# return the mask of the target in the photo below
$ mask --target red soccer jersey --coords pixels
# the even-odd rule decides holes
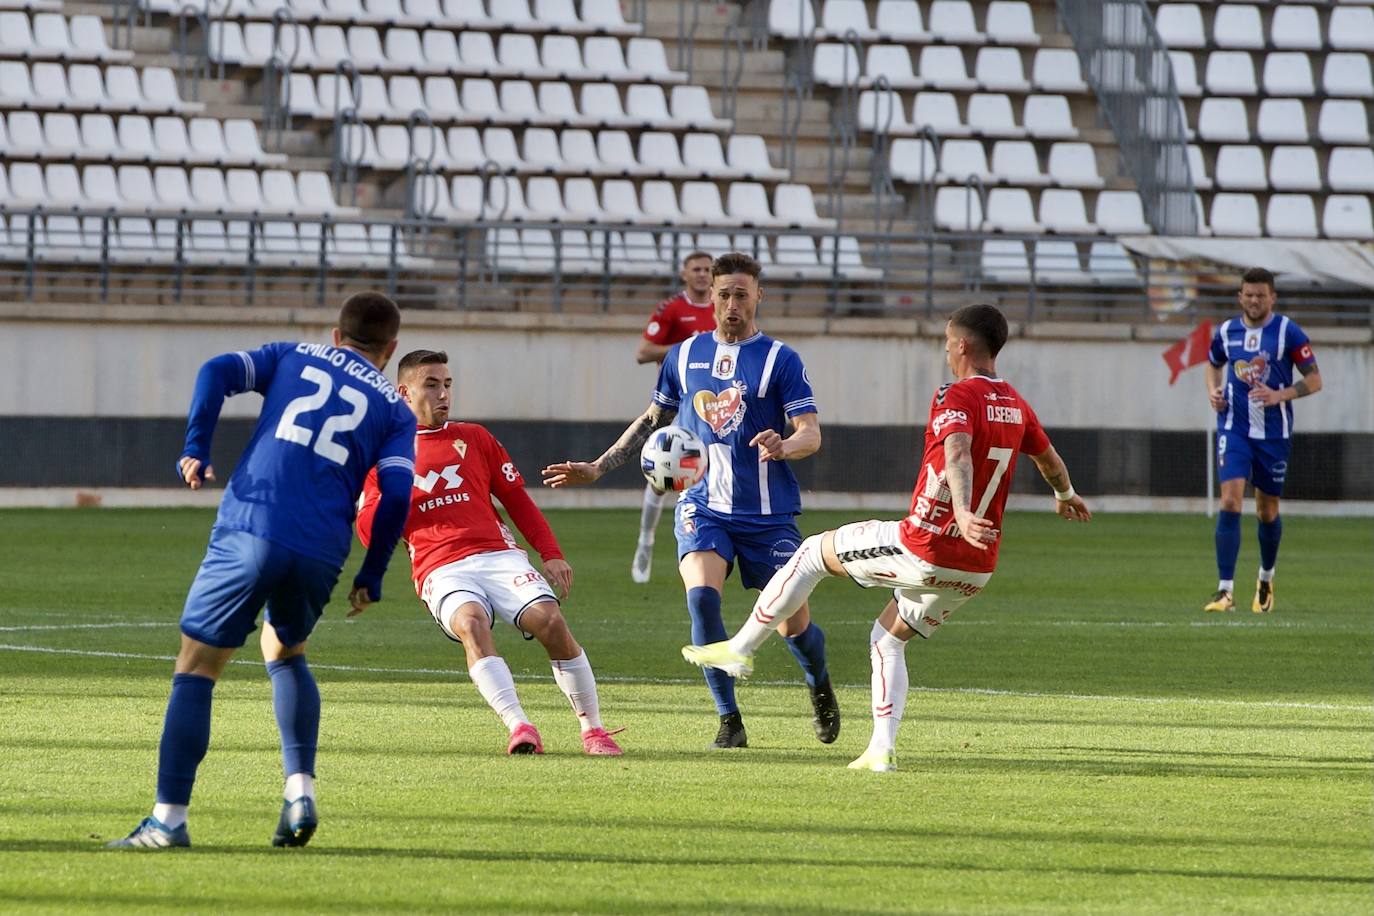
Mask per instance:
[[[923,466],[918,477],[909,514],[900,527],[902,542],[913,552],[934,565],[974,572],[992,572],[996,565],[1002,518],[1018,453],[1041,454],[1051,445],[1032,409],[1007,381],[976,376],[942,386],[933,398],[925,434]],[[997,539],[982,551],[963,540],[954,521],[950,492],[946,484],[944,440],[953,433],[970,433],[973,480],[971,507],[975,515],[989,519],[999,531]]]
[[[434,569],[478,553],[519,548],[515,539],[494,508],[491,497],[500,498],[517,525],[543,559],[562,558],[556,539],[524,490],[524,480],[502,444],[485,428],[475,423],[451,421],[436,429],[422,427],[417,430],[414,486],[411,492],[411,505],[403,535],[409,550],[417,592]],[[369,543],[372,521],[380,496],[375,468],[366,479],[357,524],[363,544]]]
[[[655,310],[644,332],[644,338],[652,343],[660,345],[672,345],[699,333],[711,332],[717,327],[712,306],[709,302],[703,305],[692,303],[684,291],[660,304]]]

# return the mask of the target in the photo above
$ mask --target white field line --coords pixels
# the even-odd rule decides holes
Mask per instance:
[[[911,687],[909,691],[920,693],[995,696],[1015,698],[1054,699],[1093,702],[1120,702],[1146,704],[1163,704],[1184,703],[1192,705],[1277,709],[1291,709],[1374,713],[1374,705],[1232,700],[1199,697],[1181,698],[1101,695],[1004,690],[985,688],[943,688]],[[0,651],[7,651],[135,660],[174,661],[175,656],[167,655],[0,644]],[[378,674],[431,675],[459,678],[464,674],[459,669],[399,668],[322,664],[311,662],[311,668],[317,670]],[[599,682],[637,685],[697,685],[697,678],[657,678],[614,676],[597,676]],[[749,681],[755,686],[795,687],[796,681],[754,680]],[[246,659],[231,659],[231,664],[261,667],[261,661]],[[552,675],[521,675],[522,680],[552,681]],[[865,689],[869,684],[838,684],[849,689]]]
[[[169,626],[164,622],[108,622],[106,623],[42,625],[0,626],[0,632],[23,632],[44,631],[109,629],[126,628],[148,628]]]

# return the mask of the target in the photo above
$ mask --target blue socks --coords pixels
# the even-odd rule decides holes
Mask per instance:
[[[1260,521],[1258,525],[1258,536],[1260,552],[1260,565],[1262,570],[1272,571],[1276,563],[1282,532],[1282,523],[1281,516],[1276,516],[1272,522]]]
[[[320,718],[320,696],[316,683],[303,655],[297,655],[286,659],[267,662],[266,667],[272,683],[274,710],[281,737],[284,772],[287,777],[300,772],[315,775],[315,764]]]
[[[793,637],[786,637],[785,642],[789,650],[802,668],[808,687],[814,687],[817,683],[828,680],[825,651],[825,633],[813,621],[800,635]]]
[[[1241,517],[1239,512],[1219,511],[1217,521],[1215,535],[1215,544],[1218,573],[1221,580],[1233,580],[1235,576],[1235,569],[1241,541],[1240,521]]]
[[[726,640],[728,636],[721,615],[721,595],[719,591],[706,587],[695,587],[687,591],[687,606],[691,621],[691,639],[693,644],[700,645]],[[719,670],[705,668],[704,675],[720,716],[739,712],[736,701],[734,679]]]
[[[196,775],[196,771],[208,748],[210,736],[212,694],[215,684],[213,679],[195,674],[174,674],[160,743],[156,798],[159,803],[188,806]]]

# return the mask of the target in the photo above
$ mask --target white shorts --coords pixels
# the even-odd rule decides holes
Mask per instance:
[[[557,602],[557,598],[543,576],[533,568],[526,553],[518,548],[476,554],[438,568],[431,572],[421,587],[420,597],[446,635],[455,640],[459,640],[450,625],[454,612],[465,603],[476,602],[482,605],[493,625],[497,616],[519,629],[519,618],[529,606],[541,601]]]
[[[950,613],[979,592],[991,578],[991,572],[975,572],[936,566],[911,552],[899,539],[899,522],[872,520],[843,526],[835,530],[834,548],[840,563],[855,582],[864,587],[884,587],[893,589],[901,619],[923,637],[927,637],[948,618]]]

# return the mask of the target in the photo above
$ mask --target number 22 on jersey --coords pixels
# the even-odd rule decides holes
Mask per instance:
[[[364,394],[355,388],[345,385],[339,386],[339,397],[351,407],[351,412],[332,414],[325,417],[317,432],[297,421],[319,411],[327,402],[334,386],[332,376],[317,367],[307,365],[301,369],[301,378],[317,387],[313,393],[294,398],[285,407],[275,432],[275,437],[309,448],[313,442],[313,450],[322,457],[339,465],[345,465],[350,455],[346,447],[333,440],[336,435],[358,428],[366,414],[369,404]]]

